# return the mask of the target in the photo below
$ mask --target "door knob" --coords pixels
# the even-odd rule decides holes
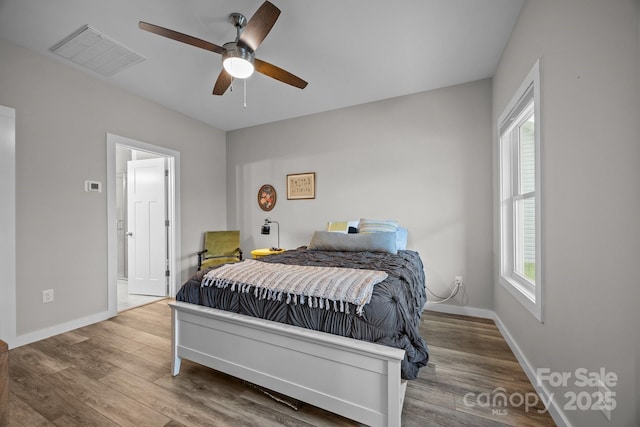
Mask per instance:
[[[131,236],[134,234],[131,232],[127,232],[126,234],[127,236]]]

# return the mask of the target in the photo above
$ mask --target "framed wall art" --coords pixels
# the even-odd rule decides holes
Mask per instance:
[[[304,199],[315,199],[315,172],[308,172],[310,173],[288,174],[287,177],[287,199],[291,200]]]
[[[276,203],[277,199],[277,194],[275,189],[272,185],[266,184],[261,186],[258,192],[257,199],[258,203],[260,207],[263,211],[271,211],[274,207]]]

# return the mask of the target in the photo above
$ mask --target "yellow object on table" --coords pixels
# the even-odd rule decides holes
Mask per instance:
[[[257,259],[266,256],[280,253],[285,252],[285,249],[279,248],[281,249],[265,248],[259,248],[261,249],[256,249],[251,251],[251,253],[254,259]]]

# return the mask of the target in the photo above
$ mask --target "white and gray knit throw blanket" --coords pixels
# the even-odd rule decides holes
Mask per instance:
[[[219,288],[230,287],[233,292],[254,292],[256,298],[283,301],[289,304],[307,304],[311,307],[316,307],[349,313],[349,305],[355,306],[357,314],[362,315],[365,305],[370,301],[374,285],[387,278],[387,273],[381,271],[333,267],[306,266],[269,263],[248,259],[237,263],[227,264],[210,271],[204,276],[201,286],[215,286]]]

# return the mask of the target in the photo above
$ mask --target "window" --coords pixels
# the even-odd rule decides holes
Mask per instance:
[[[539,63],[537,62],[516,93],[498,122],[499,136],[499,154],[500,178],[499,201],[500,283],[540,321],[542,321],[542,293],[540,228],[540,113]]]

